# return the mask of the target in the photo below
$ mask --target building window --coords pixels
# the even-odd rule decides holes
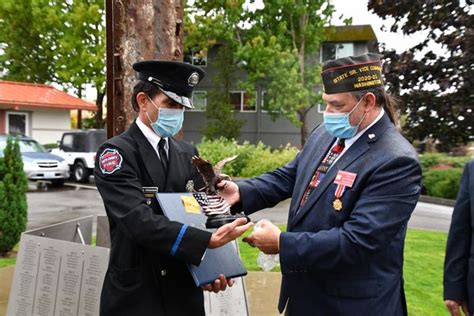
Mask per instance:
[[[28,135],[28,113],[12,112],[7,112],[7,123],[6,121],[7,129],[7,133],[14,135]]]
[[[192,100],[194,107],[194,109],[190,109],[188,110],[195,111],[205,111],[207,106],[207,91],[193,91],[192,96]]]
[[[184,62],[186,62],[196,66],[205,67],[207,66],[207,51],[201,50],[191,50],[185,55],[184,60]]]
[[[321,62],[325,62],[325,61],[344,57],[353,56],[354,54],[354,44],[352,43],[323,43],[322,47],[321,48]]]
[[[235,110],[239,111],[241,110],[242,98],[242,92],[230,92],[230,103],[234,109]]]
[[[256,101],[254,96],[252,95],[247,94],[243,93],[243,100],[242,111],[256,112]]]
[[[262,112],[269,112],[268,106],[269,98],[269,97],[266,91],[262,91],[261,96],[261,106]]]
[[[243,91],[231,91],[230,94],[230,103],[234,110],[238,111],[247,112],[255,112],[256,110],[255,98],[252,96],[248,94]]]
[[[266,91],[262,91],[261,98],[261,111],[264,113],[269,113],[284,114],[288,112],[288,110],[282,109],[283,108],[272,110],[270,110],[268,106],[269,106],[270,97]]]

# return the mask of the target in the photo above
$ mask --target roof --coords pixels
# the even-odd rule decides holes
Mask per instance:
[[[81,110],[96,111],[97,109],[95,104],[83,100],[68,94],[53,87],[48,85],[0,80],[0,105],[11,105],[20,107],[24,106],[42,108],[49,108],[77,110]]]
[[[377,41],[377,38],[373,30],[371,25],[350,25],[346,26],[337,26],[327,29],[329,30],[333,29],[333,32],[328,32],[326,42],[342,42],[365,41]]]

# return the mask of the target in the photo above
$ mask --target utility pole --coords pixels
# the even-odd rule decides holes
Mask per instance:
[[[132,89],[136,81],[136,75],[131,66],[137,61],[153,59],[183,61],[183,19],[184,9],[182,0],[106,0],[107,86],[107,134],[109,138],[122,133],[134,120],[136,115],[131,106]]]

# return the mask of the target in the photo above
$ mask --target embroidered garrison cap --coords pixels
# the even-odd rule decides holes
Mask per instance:
[[[148,60],[150,61],[144,61],[133,63],[133,69],[138,72],[138,79],[150,82],[158,86],[158,87],[163,93],[176,102],[188,108],[194,108],[192,101],[192,93],[194,88],[204,76],[205,72],[200,68],[187,63],[171,61]]]
[[[375,87],[383,86],[382,71],[382,66],[381,55],[377,54],[369,53],[364,55],[347,57],[331,60],[324,63],[321,73],[324,87],[324,92],[327,94],[331,94],[361,90],[367,89]]]

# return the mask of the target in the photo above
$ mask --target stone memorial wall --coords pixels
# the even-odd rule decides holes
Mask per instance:
[[[20,250],[17,259],[7,314],[8,316],[45,315],[85,315],[90,316],[99,314],[100,293],[108,263],[109,252],[107,248],[97,247],[31,235],[23,234],[20,243]]]

